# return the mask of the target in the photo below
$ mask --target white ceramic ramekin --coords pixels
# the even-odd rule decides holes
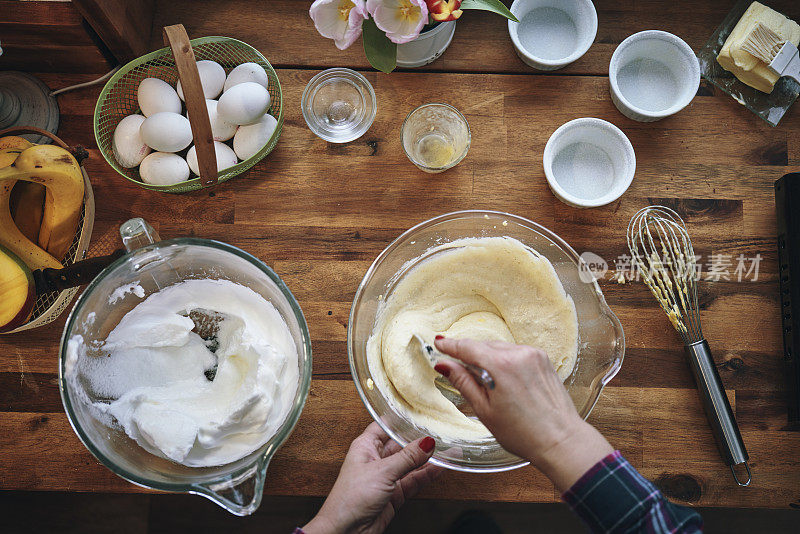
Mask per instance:
[[[573,207],[586,208],[602,206],[617,200],[629,187],[635,174],[636,161],[633,147],[626,135],[614,125],[604,120],[596,118],[580,118],[568,122],[559,127],[552,135],[545,146],[543,158],[544,171],[550,188],[556,197],[563,202]]]
[[[574,49],[571,53],[562,58],[556,59],[549,59],[538,56],[536,50],[528,50],[523,46],[518,31],[521,24],[508,20],[508,29],[514,47],[521,60],[530,66],[542,70],[555,70],[563,67],[575,61],[585,54],[593,43],[597,33],[598,22],[596,10],[591,0],[514,0],[510,9],[520,22],[529,13],[535,9],[544,8],[554,8],[564,12],[572,21],[575,25],[577,32]]]
[[[612,55],[609,70],[610,88],[612,100],[621,113],[631,119],[642,122],[652,122],[674,114],[688,105],[697,93],[700,81],[700,71],[699,62],[692,48],[681,39],[673,34],[658,30],[648,30],[631,35],[620,44]],[[620,71],[638,60],[643,60],[640,71],[643,78],[641,90],[648,91],[648,84],[658,83],[659,77],[664,75],[651,69],[649,73],[647,65],[655,65],[659,71],[662,65],[666,67],[674,81],[675,89],[670,102],[662,109],[647,109],[631,101],[642,95],[631,94],[632,88],[621,87]]]

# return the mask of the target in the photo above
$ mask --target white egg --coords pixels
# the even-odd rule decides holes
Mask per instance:
[[[214,145],[217,162],[217,168],[218,172],[228,168],[238,163],[236,155],[232,149],[227,145],[223,143],[214,141]],[[189,167],[195,175],[200,175],[195,146],[193,145],[187,153],[186,158]]]
[[[133,168],[140,164],[143,159],[150,153],[151,149],[144,142],[140,134],[140,126],[146,120],[142,115],[134,114],[126,117],[121,120],[114,131],[112,142],[112,149],[116,160],[123,168]]]
[[[167,112],[180,113],[182,106],[178,95],[171,85],[163,80],[156,78],[145,78],[139,85],[137,91],[137,97],[138,103],[143,115],[147,117],[159,112]]]
[[[143,141],[154,150],[162,152],[177,152],[186,148],[192,141],[193,137],[189,120],[180,114],[169,112],[161,112],[150,116],[141,125],[140,130]]]
[[[267,143],[273,134],[277,126],[277,120],[271,115],[267,114],[258,122],[250,125],[240,126],[234,137],[233,146],[235,152],[239,159],[246,160],[252,157],[262,149]]]
[[[218,107],[218,114],[226,121],[239,125],[252,124],[260,120],[269,108],[271,99],[267,89],[255,82],[246,82],[233,86],[220,97]]]
[[[222,91],[226,78],[225,72],[222,66],[213,61],[207,60],[202,60],[196,62],[205,98],[208,99],[214,99],[218,97]],[[181,100],[185,100],[180,81],[177,82],[177,93]]]
[[[139,168],[140,175],[143,181],[150,184],[161,185],[172,185],[187,180],[190,175],[188,164],[185,159],[175,153],[155,152],[145,157]]]
[[[228,122],[219,117],[217,110],[218,102],[215,100],[206,100],[206,103],[214,141],[226,141],[232,138],[237,130],[237,125]],[[190,118],[187,110],[186,117]]]
[[[268,89],[268,76],[264,68],[256,63],[249,62],[238,65],[228,75],[223,88],[223,92],[238,84],[246,82],[254,82],[259,84]]]

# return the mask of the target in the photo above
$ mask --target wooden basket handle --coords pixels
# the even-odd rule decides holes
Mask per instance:
[[[0,130],[0,137],[3,137],[7,135],[36,134],[45,136],[49,138],[58,145],[66,150],[70,150],[70,147],[60,138],[56,135],[50,132],[40,128],[31,126],[18,126]]]
[[[218,183],[217,164],[212,131],[204,94],[193,50],[185,28],[182,24],[163,27],[163,35],[165,44],[171,48],[174,58],[182,88],[192,131],[201,183],[204,188]]]

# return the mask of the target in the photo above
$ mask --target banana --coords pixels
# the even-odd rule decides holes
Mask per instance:
[[[17,182],[13,188],[10,203],[12,216],[17,226],[24,235],[33,242],[37,242],[42,219],[45,194],[45,188],[39,184],[28,182]],[[35,145],[18,136],[7,136],[0,138],[0,169],[12,165],[22,151]]]
[[[23,149],[15,148],[5,148],[0,150],[0,168],[4,168],[12,165],[21,153]]]
[[[0,149],[12,148],[13,149],[18,149],[21,151],[34,146],[34,144],[21,137],[17,136],[6,136],[1,138],[0,139]]]
[[[20,184],[15,188],[16,180],[11,180],[0,183],[0,246],[4,245],[13,251],[25,261],[32,269],[48,267],[59,267],[60,263],[53,258],[38,246],[28,235],[39,235],[39,226],[35,224],[35,234],[32,225],[24,235],[12,218],[9,205],[12,190],[16,188],[23,197],[23,190],[19,189],[19,185],[42,187],[37,184],[30,183]],[[8,167],[12,165],[23,150],[35,146],[24,139],[16,136],[8,136],[0,138],[0,168]],[[21,216],[24,212],[19,209],[20,203],[27,203],[21,199],[17,206],[17,211]],[[26,208],[24,214],[29,216]],[[41,218],[41,206],[39,210]],[[22,225],[28,227],[27,223]]]
[[[31,182],[22,181],[18,181],[13,188],[10,204],[13,219],[20,231],[29,239],[34,242],[38,242],[38,238],[42,222],[44,205],[46,194],[46,188],[39,184]]]
[[[10,331],[27,322],[34,308],[36,300],[36,294],[35,283],[31,271],[20,258],[5,247],[0,244],[0,332]]]
[[[9,203],[11,192],[17,180],[9,179],[0,181],[0,244],[8,248],[23,260],[32,270],[46,268],[61,268],[61,263],[36,244],[25,237],[17,227],[11,216]],[[7,171],[7,169],[1,169],[0,173]]]
[[[39,245],[55,258],[60,259],[64,257],[74,238],[78,226],[83,202],[84,188],[83,176],[76,160],[66,149],[53,145],[36,145],[22,151],[12,166],[0,169],[0,183],[5,186],[17,180],[31,181],[46,186],[46,194],[43,217],[38,240]],[[5,216],[9,209],[7,198],[5,204],[0,204],[0,212]],[[15,252],[14,247],[8,246]]]

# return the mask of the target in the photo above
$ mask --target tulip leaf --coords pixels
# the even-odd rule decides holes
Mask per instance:
[[[362,30],[362,36],[365,55],[372,66],[378,70],[386,73],[390,73],[395,69],[396,65],[397,45],[388,38],[385,33],[378,28],[372,19],[367,19],[363,21]]]
[[[493,12],[502,16],[514,22],[520,22],[500,0],[463,0],[459,9],[466,10],[483,10]]]

